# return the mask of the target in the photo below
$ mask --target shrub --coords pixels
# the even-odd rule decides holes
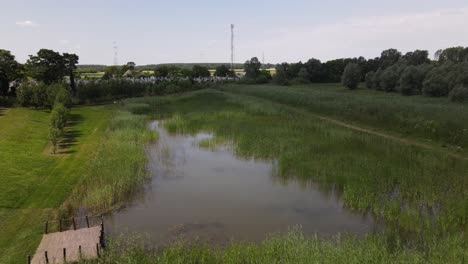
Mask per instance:
[[[63,87],[57,91],[54,102],[54,106],[56,104],[61,104],[65,106],[66,107],[71,107],[72,103],[72,99],[69,91],[64,87]]]
[[[352,90],[357,88],[361,79],[361,72],[360,68],[357,64],[353,63],[349,63],[345,68],[342,77],[342,84],[347,88]]]
[[[64,133],[64,129],[66,125],[68,116],[68,109],[63,105],[59,103],[54,106],[54,107],[51,113],[50,122],[49,138],[52,144],[53,148],[52,150],[54,155],[56,153],[57,147],[60,140]]]
[[[464,86],[458,86],[450,91],[449,95],[449,99],[453,102],[459,102],[463,103],[464,102],[468,102],[468,88]]]
[[[26,81],[22,83],[21,84],[17,90],[17,101],[19,105],[23,106],[27,106],[31,104],[33,96],[33,91],[34,89],[37,85],[37,83],[30,81]]]

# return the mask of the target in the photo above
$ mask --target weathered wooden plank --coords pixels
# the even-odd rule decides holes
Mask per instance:
[[[38,248],[31,262],[33,264],[46,264],[45,252],[47,252],[49,263],[64,263],[64,252],[66,252],[66,260],[69,262],[78,261],[80,257],[80,251],[83,258],[97,258],[98,254],[96,246],[100,244],[101,226],[94,227],[47,234],[44,235]]]

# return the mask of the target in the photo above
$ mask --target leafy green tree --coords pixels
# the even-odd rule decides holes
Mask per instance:
[[[1,71],[0,72],[0,96],[4,96],[8,94],[9,90],[9,83],[8,79],[5,74]]]
[[[63,56],[65,66],[67,74],[68,74],[70,82],[70,86],[72,91],[75,95],[76,92],[75,75],[75,71],[77,68],[76,64],[77,66],[79,59],[79,57],[75,54],[64,53]]]
[[[244,65],[245,75],[246,78],[252,79],[256,79],[260,74],[261,63],[260,62],[257,57],[253,57],[250,61],[246,61]]]
[[[36,56],[30,55],[28,60],[26,64],[26,67],[30,75],[35,79],[46,84],[50,84],[61,81],[63,77],[66,73],[66,69],[64,57],[59,53],[52,50],[44,49],[40,49]]]
[[[304,83],[302,84],[309,83],[311,78],[309,73],[305,67],[302,67],[299,71],[295,80],[299,83]]]
[[[9,83],[15,80],[21,79],[23,76],[23,66],[15,60],[15,56],[10,53],[10,51],[0,49],[0,95],[7,95],[9,88]]]
[[[382,67],[384,69],[396,64],[401,57],[401,52],[400,52],[396,49],[387,49],[389,50],[385,50],[381,53],[380,60],[380,67]]]
[[[441,72],[435,71],[434,70],[429,73],[424,82],[422,91],[425,96],[436,97],[444,96],[448,95],[449,91],[449,83],[445,77],[443,76]]]
[[[408,63],[410,65],[419,65],[427,63],[430,63],[429,54],[430,53],[426,50],[415,50],[414,52],[410,52],[406,53],[403,57]]]
[[[412,95],[419,94],[421,93],[424,79],[425,76],[421,69],[415,66],[408,66],[403,72],[400,78],[399,87],[400,92],[404,95]]]
[[[273,77],[273,81],[275,84],[282,85],[287,85],[289,84],[287,76],[287,71],[284,66],[285,65],[280,65],[276,67],[276,73]]]
[[[110,66],[106,68],[105,71],[104,76],[103,74],[102,79],[108,80],[109,79],[117,78],[122,76],[122,71],[121,67],[117,66]]]
[[[351,90],[353,90],[357,88],[361,80],[361,70],[358,64],[353,63],[349,63],[344,70],[342,77],[342,85]]]
[[[232,72],[229,68],[228,66],[224,65],[220,65],[215,68],[215,76],[221,77],[225,77],[232,76]]]
[[[468,87],[466,87],[459,85],[461,86],[456,87],[450,91],[449,95],[449,99],[453,102],[467,103],[468,101]]]
[[[309,74],[311,83],[312,82],[321,82],[323,79],[323,69],[321,61],[316,59],[312,58],[305,63],[304,66],[307,70]]]
[[[385,69],[382,73],[380,77],[380,86],[384,91],[389,92],[397,91],[399,85],[400,73],[400,66],[395,64]]]
[[[442,62],[442,63],[449,62],[459,63],[460,62],[467,62],[468,60],[468,46],[467,48],[461,47],[451,47],[453,48],[449,48],[442,50],[438,50],[435,55],[437,61]]]
[[[163,77],[176,76],[180,75],[181,69],[178,67],[174,65],[159,65],[155,68],[154,72],[156,77]]]
[[[202,66],[198,65],[194,65],[192,68],[192,77],[197,78],[202,77],[210,77],[211,75],[207,67]]]

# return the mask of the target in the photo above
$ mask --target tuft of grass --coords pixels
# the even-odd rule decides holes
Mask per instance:
[[[146,117],[132,114],[126,111],[117,110],[113,114],[110,120],[106,135],[99,144],[95,153],[91,158],[86,167],[82,182],[78,186],[71,198],[71,203],[74,204],[74,208],[82,207],[94,212],[103,212],[121,206],[135,191],[141,187],[148,175],[146,168],[147,160],[145,148],[147,143],[157,140],[158,136],[157,132],[148,129],[148,121]]]
[[[222,248],[213,247],[205,244],[185,244],[180,242],[161,248],[154,247],[142,236],[119,237],[109,242],[109,246],[100,260],[84,261],[80,263],[93,263],[97,264],[118,263],[160,264],[171,263],[205,263],[210,264],[227,263],[231,264],[242,263],[305,263],[407,263],[462,263],[467,254],[463,246],[463,236],[457,236],[451,237],[440,240],[432,240],[427,243],[427,251],[417,250],[390,236],[382,235],[369,235],[363,239],[348,235],[338,235],[331,238],[306,237],[297,229],[293,229],[285,234],[276,234],[260,243],[233,242]]]

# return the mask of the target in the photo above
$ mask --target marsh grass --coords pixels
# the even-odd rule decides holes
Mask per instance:
[[[427,98],[420,96],[411,96],[405,97],[395,94],[384,93],[363,89],[359,89],[355,91],[348,91],[338,84],[312,84],[308,85],[287,87],[268,85],[231,85],[221,86],[221,90],[233,93],[253,96],[266,99],[283,104],[309,110],[317,114],[322,114],[343,120],[381,129],[401,135],[419,139],[424,139],[436,142],[441,145],[460,151],[468,149],[468,110],[466,104],[451,103],[447,98]]]
[[[155,247],[142,236],[134,236],[120,237],[110,241],[109,246],[104,255],[98,260],[80,262],[84,263],[137,263],[141,264],[152,263],[252,263],[380,263],[462,263],[467,256],[463,246],[463,237],[457,236],[443,239],[439,241],[433,240],[427,242],[427,251],[422,251],[406,246],[398,240],[384,235],[369,235],[364,238],[359,238],[348,235],[337,235],[331,238],[305,237],[299,229],[295,228],[285,234],[276,234],[260,243],[233,242],[224,247],[215,247],[204,244],[177,242],[172,245],[160,248]]]
[[[106,132],[106,136],[100,142],[95,153],[87,164],[83,179],[71,197],[70,201],[75,209],[79,207],[92,212],[104,212],[122,205],[137,189],[141,187],[148,175],[146,169],[147,159],[145,149],[146,143],[157,140],[158,136],[155,131],[148,130],[148,118],[136,115],[124,110],[116,110],[112,116]]]
[[[387,224],[400,232],[423,233],[442,235],[466,230],[467,180],[468,162],[445,154],[415,146],[403,144],[378,136],[351,130],[320,120],[300,109],[253,98],[227,94],[211,90],[206,90],[179,97],[137,99],[139,103],[146,103],[150,106],[149,115],[169,117],[164,123],[169,133],[182,133],[191,134],[201,131],[213,131],[214,139],[200,144],[212,147],[214,143],[219,144],[232,143],[232,151],[237,157],[277,161],[276,175],[282,182],[299,181],[306,187],[309,181],[318,184],[323,191],[330,191],[332,187],[348,208],[365,213],[369,212],[379,218],[383,218]]]

